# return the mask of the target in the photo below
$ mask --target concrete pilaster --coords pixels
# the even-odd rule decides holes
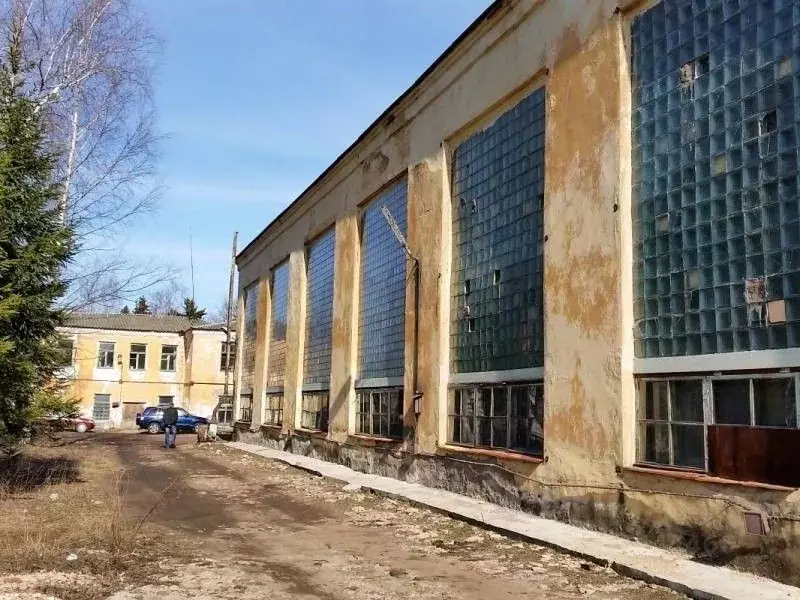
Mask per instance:
[[[623,173],[630,170],[629,156],[621,156],[622,138],[630,136],[621,108],[621,75],[624,50],[617,20],[598,29],[587,42],[584,51],[571,54],[552,68],[547,79],[546,163],[544,212],[545,458],[550,460],[539,468],[542,477],[615,482],[615,468],[622,463],[621,439],[623,412],[619,399],[632,394],[630,368],[623,374],[622,346],[626,336],[622,326],[632,305],[622,302],[624,281],[629,277],[630,262],[623,268],[623,235],[629,236],[630,225],[623,225],[623,214],[629,215],[629,190],[622,191]],[[603,107],[587,113],[585,106]]]
[[[305,341],[306,275],[306,264],[305,247],[301,247],[290,252],[289,263],[289,283],[287,317],[287,334],[284,391],[283,430],[288,431],[300,426],[300,406],[302,394],[303,364]]]
[[[269,349],[271,314],[271,287],[269,278],[259,280],[257,323],[256,349],[251,429],[256,430],[263,424],[266,379]]]
[[[431,453],[436,451],[439,434],[441,406],[446,405],[449,314],[442,306],[443,296],[449,297],[449,282],[450,230],[448,198],[444,193],[444,150],[440,155],[410,168],[408,178],[408,242],[413,256],[418,260],[419,276],[418,303],[415,307],[415,282],[413,261],[409,261],[407,275],[405,339],[404,426],[415,429],[417,450]],[[420,415],[415,417],[413,396],[416,391],[423,394]]]
[[[337,441],[343,441],[347,439],[355,417],[355,395],[354,386],[357,373],[358,347],[358,323],[360,288],[360,258],[359,213],[356,211],[337,220],[335,234],[335,254],[331,378],[330,377],[329,437]]]

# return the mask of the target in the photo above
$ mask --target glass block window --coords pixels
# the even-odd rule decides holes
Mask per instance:
[[[543,455],[543,426],[544,406],[543,385],[538,382],[533,384],[460,386],[450,390],[448,401],[448,442],[461,445],[519,451],[537,455]]]
[[[632,24],[633,68],[633,193],[635,350],[637,357],[661,357],[800,347],[800,206],[798,202],[798,123],[800,119],[800,15],[797,3],[784,0],[735,1],[707,0],[664,0],[635,18]]]
[[[264,417],[264,423],[269,425],[278,426],[282,425],[283,411],[284,398],[283,394],[266,394],[265,398]]]
[[[545,88],[540,88],[501,116],[488,128],[474,135],[456,148],[453,158],[453,254],[450,344],[452,373],[479,372],[543,366],[543,216],[545,113]]]
[[[329,396],[328,392],[302,392],[301,420],[301,428],[308,430],[328,431],[329,402]]]
[[[95,421],[105,421],[110,419],[110,394],[95,394],[94,399],[92,416]]]
[[[289,265],[288,260],[275,268],[272,275],[271,331],[269,345],[267,380],[267,386],[272,387],[284,386],[286,355],[288,303],[289,277]]]
[[[244,315],[242,349],[241,394],[252,394],[254,384],[256,349],[258,302],[258,284],[254,283],[244,289]]]
[[[304,366],[304,384],[328,384],[330,379],[333,312],[334,274],[334,251],[335,231],[331,229],[308,247],[307,255],[307,292],[306,315],[306,336]]]
[[[404,351],[406,255],[383,214],[384,207],[390,212],[402,233],[406,236],[407,222],[407,182],[402,180],[368,204],[363,211],[359,340],[359,378],[402,377],[404,372]]]
[[[386,388],[384,389],[369,389],[357,390],[356,415],[356,429],[358,434],[388,438],[403,438],[403,388]]]

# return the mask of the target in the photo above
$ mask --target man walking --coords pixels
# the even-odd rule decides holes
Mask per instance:
[[[165,434],[164,448],[175,448],[176,436],[177,431],[176,426],[178,418],[177,410],[174,406],[170,406],[164,409],[163,418],[163,422]]]

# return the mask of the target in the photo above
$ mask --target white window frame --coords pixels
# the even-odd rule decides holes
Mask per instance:
[[[115,342],[101,341],[98,344],[98,353],[97,368],[106,369],[114,369],[114,359],[116,347]],[[111,350],[103,350],[103,345],[110,345]],[[110,354],[110,364],[106,364],[109,362],[107,359]]]
[[[145,343],[131,343],[129,354],[129,370],[138,371],[142,371],[146,370],[147,344]],[[134,347],[143,347],[145,351],[134,351]],[[141,357],[142,366],[139,366],[139,358]],[[131,366],[133,362],[137,366]]]
[[[177,363],[178,345],[162,344],[161,349],[160,372],[176,372]],[[169,348],[173,349],[172,353],[165,350]],[[164,368],[165,360],[166,359],[167,368]]]
[[[785,379],[792,378],[794,382],[796,419],[794,429],[800,428],[800,372],[786,372],[758,373],[749,372],[701,374],[697,373],[674,373],[669,375],[637,376],[637,452],[637,464],[650,467],[673,469],[685,471],[708,472],[709,468],[708,425],[716,425],[713,386],[714,381],[749,380],[749,405],[750,423],[746,425],[729,424],[730,426],[784,429],[789,428],[756,424],[755,397],[753,380],[762,379]],[[672,421],[672,387],[670,381],[702,380],[703,423],[695,423]],[[704,433],[703,439],[704,469],[699,469],[675,464],[672,424],[682,424],[702,426]],[[645,423],[664,423],[668,425],[669,464],[647,461],[645,457]],[[667,382],[667,420],[645,419],[646,399],[646,385],[653,382]]]

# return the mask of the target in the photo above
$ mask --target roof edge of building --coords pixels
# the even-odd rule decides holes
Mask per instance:
[[[347,158],[350,153],[388,116],[435,71],[438,66],[444,61],[483,23],[493,17],[496,12],[511,0],[494,0],[429,66],[400,96],[396,99],[341,153],[328,165],[322,173],[318,176],[285,208],[244,247],[236,256],[236,265],[260,241],[268,234],[270,230],[285,218],[290,211],[300,203],[302,199],[317,187],[325,178],[334,169]]]

